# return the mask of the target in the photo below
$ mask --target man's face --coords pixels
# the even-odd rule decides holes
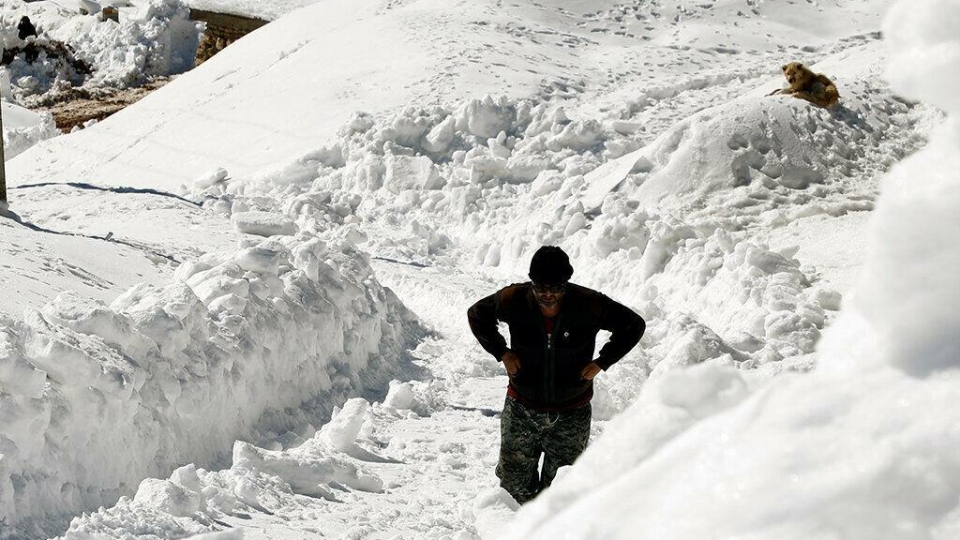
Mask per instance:
[[[558,306],[565,292],[566,287],[566,283],[554,284],[547,284],[533,283],[533,293],[539,305],[544,308],[550,309]]]

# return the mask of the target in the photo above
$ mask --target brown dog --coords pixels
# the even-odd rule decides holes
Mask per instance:
[[[834,82],[824,75],[815,73],[799,62],[792,62],[782,66],[783,73],[788,83],[788,87],[775,90],[767,95],[782,94],[787,94],[810,102],[821,107],[828,107],[837,103],[839,99],[839,94]]]

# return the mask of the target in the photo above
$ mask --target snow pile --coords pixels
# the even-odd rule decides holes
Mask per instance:
[[[17,0],[0,0],[0,7],[10,16],[3,16],[3,27],[14,28],[21,15],[28,15],[38,28],[40,36],[29,43],[63,48],[63,52],[83,62],[92,69],[92,73],[79,71],[61,55],[55,57],[43,52],[34,60],[25,52],[18,53],[8,66],[14,96],[19,100],[32,96],[39,97],[44,94],[64,92],[72,86],[82,86],[89,90],[100,88],[125,88],[139,85],[153,78],[177,74],[193,69],[201,28],[200,24],[189,20],[189,9],[179,0],[149,0],[121,9],[120,23],[98,16],[84,16],[77,13],[67,17],[58,7],[41,4],[27,4]],[[24,46],[15,33],[5,37],[1,49],[14,49]]]
[[[650,336],[646,351],[633,353],[621,377],[598,386],[597,416],[605,419],[622,410],[651,371],[706,361],[748,368],[791,360],[791,366],[806,370],[822,329],[841,303],[841,292],[818,283],[816,275],[794,258],[796,248],[773,248],[751,238],[751,227],[781,226],[814,215],[838,215],[873,208],[874,189],[862,180],[925,141],[912,128],[923,115],[879,86],[858,82],[844,107],[833,112],[812,108],[805,103],[749,96],[696,113],[651,142],[615,123],[571,119],[563,108],[540,102],[486,96],[449,107],[410,107],[381,119],[359,112],[340,129],[338,139],[288,164],[249,175],[184,185],[184,193],[236,217],[252,209],[284,213],[302,229],[349,239],[384,257],[427,264],[444,257],[464,266],[479,266],[509,280],[525,274],[531,252],[542,244],[559,244],[571,254],[576,270],[575,281],[599,288],[636,308],[648,319]],[[640,119],[646,109],[626,108],[619,122]]]
[[[385,390],[417,328],[412,317],[392,293],[376,282],[364,257],[348,244],[327,244],[309,234],[265,239],[246,237],[235,254],[209,254],[179,266],[176,282],[162,288],[143,284],[118,297],[109,307],[65,292],[41,311],[28,310],[23,320],[0,320],[0,411],[0,518],[5,519],[4,533],[36,535],[76,512],[115,502],[145,476],[164,476],[181,463],[214,464],[237,439],[284,431],[326,415],[333,404],[356,392]],[[180,499],[165,488],[147,492]],[[362,475],[356,480],[369,488],[375,484]],[[338,435],[336,447],[345,446],[347,435]]]
[[[762,384],[742,372],[711,364],[671,373],[647,385],[637,403],[608,426],[607,432],[550,491],[522,510],[508,538],[694,539],[708,537],[789,538],[951,539],[960,532],[960,460],[955,457],[959,416],[949,405],[957,400],[958,315],[953,307],[959,300],[954,271],[960,260],[952,240],[960,230],[960,156],[959,103],[952,87],[953,71],[937,67],[955,64],[960,46],[960,5],[945,0],[922,5],[900,1],[887,18],[885,31],[892,55],[889,78],[905,92],[943,108],[951,115],[927,148],[898,165],[886,176],[871,232],[871,250],[862,281],[819,345],[819,369],[809,374],[778,377]]]
[[[60,135],[60,131],[56,127],[54,120],[49,113],[35,113],[10,103],[2,102],[3,116],[3,125],[2,142],[4,146],[4,156],[8,161],[40,141]],[[0,68],[0,80],[3,79],[5,71]]]
[[[99,22],[94,18],[81,19],[77,18],[68,19],[61,27],[51,30],[51,35],[58,36],[74,48],[78,57],[82,58],[95,68],[94,74],[86,84],[92,86],[124,88],[141,84],[152,78],[182,73],[193,68],[200,35],[201,24],[189,20],[189,9],[179,0],[150,0],[129,11],[125,11],[119,25],[108,21]]]

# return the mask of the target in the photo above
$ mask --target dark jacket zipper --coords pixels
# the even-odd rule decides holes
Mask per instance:
[[[546,340],[546,347],[543,394],[546,398],[546,402],[551,403],[555,400],[555,393],[554,382],[556,369],[555,346],[556,337],[561,327],[562,312],[555,319],[553,332],[547,337],[545,323],[543,327],[543,333]]]

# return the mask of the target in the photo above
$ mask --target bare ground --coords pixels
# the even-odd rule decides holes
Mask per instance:
[[[168,83],[171,79],[165,78],[151,81],[139,87],[121,90],[111,89],[99,89],[91,90],[80,88],[73,88],[47,96],[43,99],[27,105],[34,110],[49,111],[53,116],[58,129],[67,132],[91,120],[101,120],[142,99],[152,92]]]

